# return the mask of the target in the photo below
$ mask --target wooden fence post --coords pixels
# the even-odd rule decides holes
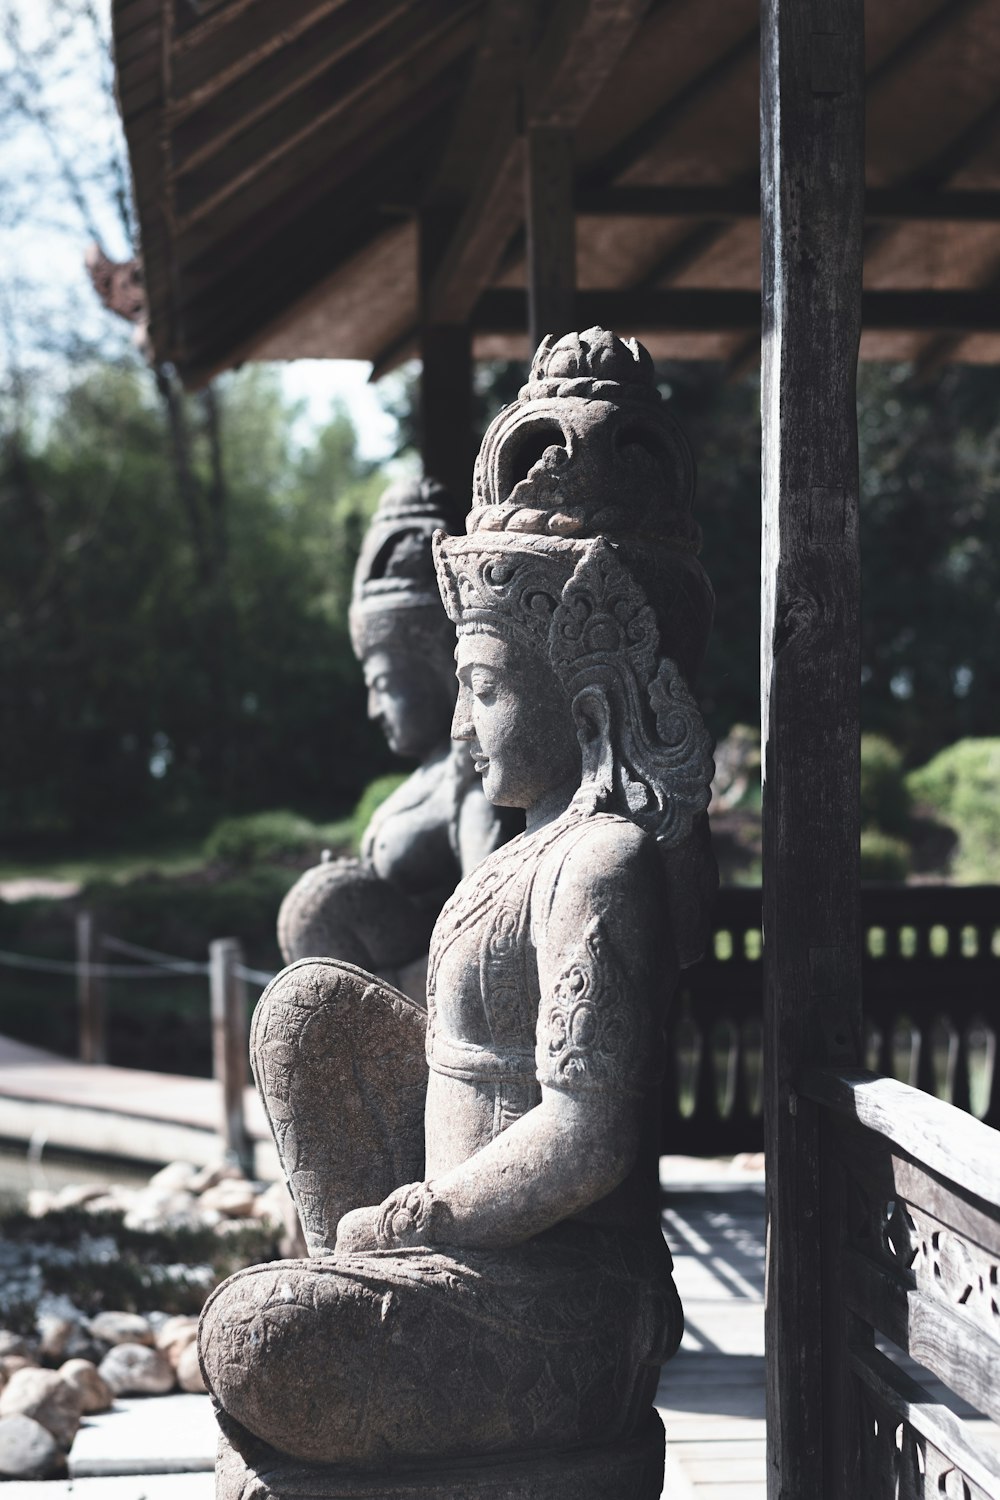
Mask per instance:
[[[244,1092],[249,1082],[247,1004],[245,981],[237,971],[243,964],[242,946],[236,938],[220,938],[210,943],[210,979],[213,1052],[213,1075],[221,1085],[221,1136],[227,1157],[235,1159],[245,1170],[252,1171],[251,1150],[244,1119]]]
[[[78,1048],[80,1060],[87,1064],[103,1064],[107,1062],[105,989],[103,977],[94,968],[100,961],[100,940],[98,928],[93,913],[89,911],[79,911],[76,915],[76,946],[78,1025]]]
[[[818,1109],[797,1091],[798,1075],[808,1065],[856,1065],[860,1053],[861,997],[859,922],[859,684],[860,662],[856,372],[861,314],[864,171],[864,0],[763,0],[761,9],[762,507],[761,691],[763,764],[764,1099],[768,1226],[766,1314],[767,1380],[767,1479],[769,1500],[819,1500],[856,1494],[845,1389],[843,1313],[830,1304],[824,1273],[837,1246],[823,1247],[824,1220],[836,1234],[843,1226],[824,1213]]]

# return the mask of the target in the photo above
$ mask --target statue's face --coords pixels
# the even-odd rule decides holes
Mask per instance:
[[[468,743],[476,769],[481,771],[485,795],[492,804],[530,810],[547,793],[579,781],[581,772],[580,750],[567,695],[547,660],[521,643],[510,643],[492,634],[459,635],[456,657],[459,689],[451,737]]]
[[[415,654],[382,648],[371,652],[365,657],[363,666],[368,695],[368,717],[380,723],[390,748],[399,755],[422,757],[446,740],[452,705],[449,690],[440,672],[425,658]]]

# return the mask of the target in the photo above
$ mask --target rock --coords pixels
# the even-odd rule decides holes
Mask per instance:
[[[95,1183],[87,1184],[70,1184],[58,1191],[55,1196],[54,1208],[65,1209],[83,1206],[107,1194],[107,1190],[105,1184]]]
[[[25,1368],[12,1375],[0,1397],[0,1417],[19,1415],[31,1417],[48,1431],[64,1451],[68,1451],[78,1429],[82,1413],[81,1396],[54,1371],[35,1368]]]
[[[152,1345],[156,1342],[154,1334],[147,1320],[142,1316],[121,1311],[106,1311],[96,1315],[89,1323],[89,1330],[94,1337],[114,1346],[123,1344]]]
[[[178,1361],[176,1373],[179,1385],[183,1391],[191,1393],[201,1393],[207,1391],[200,1365],[197,1343],[192,1341],[183,1350]]]
[[[227,1218],[246,1218],[253,1214],[257,1194],[253,1185],[245,1180],[233,1179],[223,1179],[203,1192],[198,1201],[200,1209],[216,1209]]]
[[[52,1434],[36,1420],[23,1414],[0,1417],[0,1478],[41,1479],[55,1477],[65,1468],[63,1455]]]
[[[175,1384],[175,1372],[167,1357],[162,1351],[139,1344],[122,1343],[111,1349],[100,1365],[99,1372],[115,1395],[138,1394],[164,1394],[172,1390]]]
[[[199,1174],[198,1170],[193,1164],[181,1161],[174,1161],[161,1169],[150,1178],[147,1188],[169,1192],[181,1191],[190,1192],[195,1191],[192,1187],[192,1183]]]
[[[27,1211],[29,1216],[37,1218],[44,1217],[56,1207],[56,1194],[44,1189],[31,1189],[28,1194],[27,1203]]]
[[[156,1335],[156,1347],[165,1354],[173,1367],[177,1369],[181,1355],[197,1337],[198,1317],[182,1315],[174,1317],[165,1322]]]
[[[91,1414],[109,1410],[113,1403],[114,1394],[94,1363],[87,1359],[70,1359],[60,1367],[57,1373],[79,1396],[83,1414]]]
[[[5,1381],[18,1371],[24,1368],[36,1368],[36,1361],[28,1356],[12,1355],[0,1357],[0,1368],[3,1372]]]
[[[244,1175],[240,1168],[234,1163],[223,1161],[203,1167],[194,1177],[188,1185],[189,1191],[197,1195],[225,1180],[242,1180]]]
[[[261,1193],[257,1196],[254,1207],[255,1216],[268,1220],[280,1227],[285,1227],[290,1213],[294,1216],[294,1206],[286,1185],[281,1180],[272,1183]]]
[[[168,1227],[193,1226],[198,1222],[198,1199],[186,1191],[149,1188],[137,1195],[124,1218],[124,1228],[149,1232],[159,1232]]]
[[[9,1356],[17,1356],[28,1357],[30,1353],[30,1347],[28,1341],[23,1337],[9,1330],[0,1330],[0,1358],[5,1358]]]
[[[39,1355],[45,1361],[60,1361],[65,1357],[68,1346],[75,1332],[79,1330],[79,1323],[72,1319],[45,1313],[36,1319],[39,1338]]]

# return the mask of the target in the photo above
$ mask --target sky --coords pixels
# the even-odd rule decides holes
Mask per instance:
[[[115,190],[127,180],[127,160],[120,122],[110,94],[111,66],[108,51],[110,0],[0,0],[0,380],[18,372],[43,394],[56,392],[67,373],[66,340],[79,340],[107,354],[120,354],[131,331],[98,304],[83,263],[88,245],[96,239],[113,260],[131,256],[130,238]],[[368,380],[371,367],[363,361],[298,361],[277,367],[288,396],[304,402],[298,436],[302,440],[328,419],[334,402],[343,403],[355,423],[362,458],[385,460],[394,446],[395,426]]]

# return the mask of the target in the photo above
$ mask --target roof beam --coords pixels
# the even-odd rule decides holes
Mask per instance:
[[[524,218],[524,173],[522,124],[574,127],[616,65],[648,7],[650,0],[561,0],[522,77],[522,112],[513,89],[480,165],[478,185],[467,202],[428,289],[426,320],[439,323],[464,322],[492,277],[510,239]]]
[[[581,190],[574,196],[577,215],[701,219],[729,222],[758,219],[760,211],[759,184],[746,182],[723,187],[681,186],[630,187]],[[936,191],[918,186],[867,190],[864,215],[869,222],[918,221],[973,222],[990,223],[1000,221],[1000,189]]]
[[[620,291],[578,291],[575,298],[580,326],[597,324],[618,330],[697,332],[758,332],[760,324],[760,294],[756,291],[723,291],[677,289],[655,290],[642,288]],[[862,295],[862,322],[865,329],[884,331],[1000,332],[1000,300],[991,289],[968,291],[871,291]],[[473,325],[477,332],[506,334],[524,331],[527,324],[526,292],[515,289],[497,289],[485,293],[474,310]]]

